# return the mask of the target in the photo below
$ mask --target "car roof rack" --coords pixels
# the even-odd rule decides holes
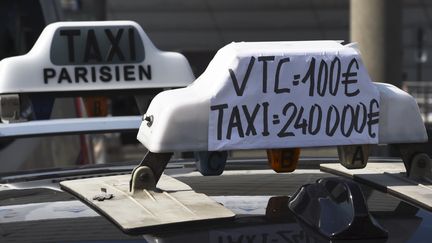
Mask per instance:
[[[137,131],[142,120],[142,116],[123,116],[119,117],[103,117],[81,118],[56,119],[52,120],[43,120],[27,122],[13,123],[5,125],[0,125],[0,139],[13,138],[38,137],[42,136],[59,135],[81,134],[102,133]]]

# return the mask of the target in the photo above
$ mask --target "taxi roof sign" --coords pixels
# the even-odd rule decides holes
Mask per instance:
[[[336,41],[297,41],[295,42],[280,42],[232,43],[219,50],[205,72],[191,85],[182,89],[166,91],[158,94],[153,100],[148,109],[138,134],[138,140],[152,152],[188,151],[302,147],[360,144],[427,142],[427,135],[415,100],[408,94],[389,84],[373,83],[370,79],[355,45],[343,45]],[[405,119],[400,119],[400,115],[403,110]]]
[[[0,63],[0,94],[79,91],[133,89],[156,88],[183,87],[191,83],[194,79],[192,71],[188,62],[184,56],[178,53],[161,51],[156,48],[142,29],[140,25],[132,21],[103,21],[99,22],[60,22],[51,24],[46,27],[33,47],[27,54],[3,59]]]

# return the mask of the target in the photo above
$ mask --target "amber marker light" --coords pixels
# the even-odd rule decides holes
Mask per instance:
[[[300,155],[300,148],[285,148],[283,149],[267,149],[267,153],[268,161],[270,166],[274,171],[278,173],[287,172],[291,172],[295,170],[297,166]]]
[[[103,117],[108,115],[108,98],[98,96],[100,97],[87,97],[83,98],[88,117]]]

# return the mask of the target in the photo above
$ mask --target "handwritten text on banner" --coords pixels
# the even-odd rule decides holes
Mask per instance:
[[[301,147],[355,144],[378,144],[379,94],[369,77],[358,55],[322,54],[307,55],[297,53],[292,55],[281,54],[277,55],[246,56],[240,57],[226,70],[227,78],[221,90],[211,99],[209,123],[209,150],[249,149],[263,148]]]

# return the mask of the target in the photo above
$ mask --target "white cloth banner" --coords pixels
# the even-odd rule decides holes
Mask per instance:
[[[346,47],[336,51],[305,52],[299,51],[287,53],[269,50],[256,54],[248,52],[239,52],[226,72],[226,79],[221,88],[210,101],[209,130],[208,150],[217,150],[304,147],[355,144],[378,144],[379,98],[379,92],[372,83],[358,53],[352,48]]]

